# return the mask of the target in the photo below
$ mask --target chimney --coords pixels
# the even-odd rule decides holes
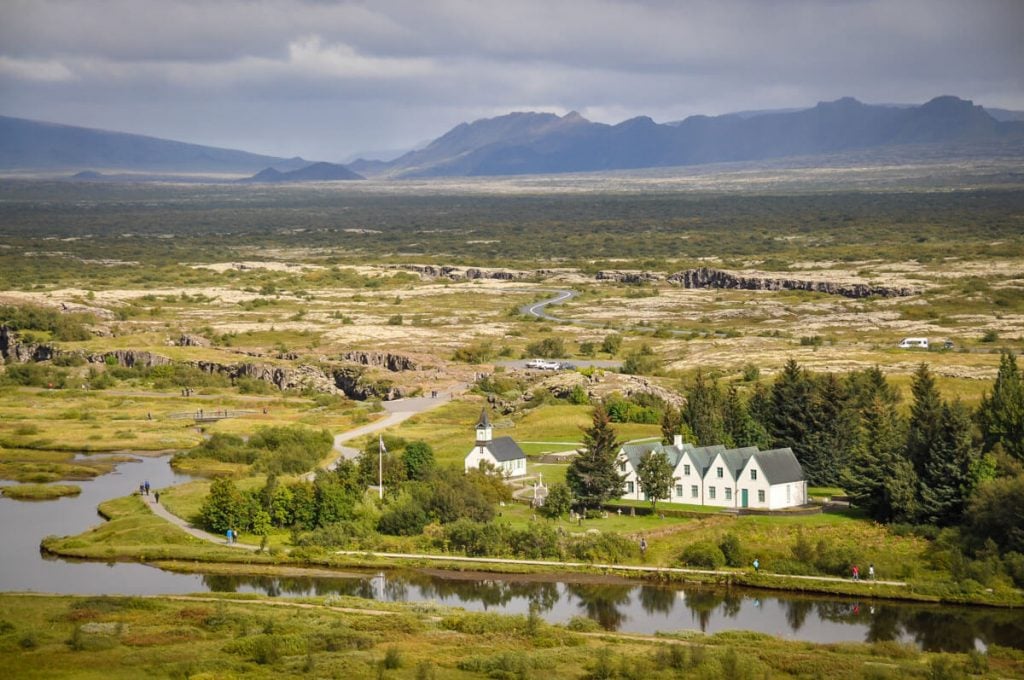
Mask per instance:
[[[683,449],[683,440],[682,435],[677,433],[673,438],[673,446],[679,449]]]

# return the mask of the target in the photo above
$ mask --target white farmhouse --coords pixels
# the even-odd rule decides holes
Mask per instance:
[[[642,457],[648,453],[666,456],[674,471],[674,481],[668,498],[661,499],[669,502],[730,508],[750,508],[772,510],[799,506],[807,503],[807,487],[800,464],[790,448],[761,451],[756,447],[729,449],[721,445],[698,447],[683,442],[679,435],[672,444],[649,443],[625,445],[620,450],[618,459],[619,471],[626,481],[623,499],[647,500],[638,483],[636,470]]]
[[[464,466],[465,471],[480,467],[481,463],[486,462],[507,477],[519,477],[526,474],[526,455],[519,446],[511,437],[506,436],[493,439],[492,428],[486,409],[483,409],[476,427],[476,441],[474,447],[465,457]]]

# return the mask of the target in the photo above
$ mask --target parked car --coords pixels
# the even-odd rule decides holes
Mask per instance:
[[[531,359],[526,363],[526,367],[529,368],[541,370],[558,370],[561,366],[560,362],[552,360],[540,359]]]
[[[951,350],[955,348],[955,346],[954,342],[950,340],[946,340],[943,344],[943,349],[946,350]]]

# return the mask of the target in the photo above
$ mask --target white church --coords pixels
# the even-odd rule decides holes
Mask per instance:
[[[674,479],[669,497],[661,499],[669,502],[732,508],[748,508],[772,510],[801,506],[808,502],[807,486],[801,466],[790,448],[761,451],[756,447],[728,449],[721,445],[698,447],[683,442],[678,434],[671,445],[656,443],[628,444],[621,448],[617,459],[619,473],[625,478],[625,492],[621,498],[632,500],[648,500],[639,485],[635,470],[646,453],[665,455],[672,466]]]
[[[476,441],[474,447],[465,457],[464,466],[465,471],[480,467],[481,463],[487,462],[506,477],[520,477],[526,474],[526,455],[519,446],[511,437],[505,436],[494,439],[492,426],[486,410],[484,408],[476,425]]]

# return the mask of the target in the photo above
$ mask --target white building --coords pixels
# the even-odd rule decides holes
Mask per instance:
[[[674,481],[668,498],[661,499],[669,502],[732,508],[751,508],[769,510],[801,506],[807,503],[807,485],[799,462],[790,448],[761,451],[756,447],[729,449],[721,445],[698,447],[685,443],[678,435],[672,445],[653,443],[624,445],[620,450],[618,461],[620,474],[624,475],[626,487],[622,499],[647,500],[637,480],[636,470],[643,456],[648,453],[666,456],[673,469]]]
[[[492,435],[492,427],[486,409],[483,409],[479,420],[476,426],[476,441],[474,447],[466,456],[464,462],[464,469],[467,473],[470,469],[479,468],[483,461],[488,463],[507,477],[519,477],[526,474],[526,455],[511,437],[505,436],[494,439]]]

